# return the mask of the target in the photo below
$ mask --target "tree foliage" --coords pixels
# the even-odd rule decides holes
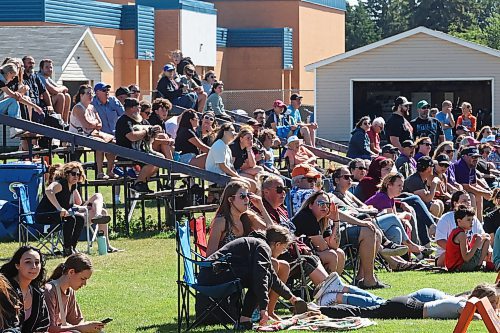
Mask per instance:
[[[499,49],[500,39],[500,0],[360,0],[356,6],[349,6],[346,15],[346,45],[348,50],[359,47],[413,28],[421,26],[451,34],[464,39]]]

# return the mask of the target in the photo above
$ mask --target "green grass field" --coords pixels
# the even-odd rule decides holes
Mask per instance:
[[[98,320],[108,317],[115,318],[106,328],[106,332],[115,333],[143,332],[147,333],[162,332],[173,332],[177,330],[176,320],[177,310],[177,259],[174,239],[166,237],[164,233],[146,238],[127,239],[120,238],[113,241],[114,245],[126,250],[125,252],[102,256],[95,254],[97,245],[95,243],[92,258],[95,268],[94,273],[87,285],[76,294],[86,319],[91,320]],[[479,282],[493,282],[496,275],[492,273],[465,273],[443,274],[423,272],[388,273],[382,271],[377,275],[385,282],[391,284],[392,288],[375,292],[382,297],[391,297],[405,294],[423,287],[433,287],[452,294],[471,289]],[[376,320],[377,325],[359,331],[362,332],[452,332],[456,321],[412,320]],[[0,243],[0,258],[7,258],[15,251],[18,243]],[[473,322],[468,332],[487,332],[482,322]],[[47,268],[49,272],[64,259],[51,257],[47,262]],[[221,327],[204,327],[194,332],[221,332]],[[79,243],[82,248],[85,244]]]

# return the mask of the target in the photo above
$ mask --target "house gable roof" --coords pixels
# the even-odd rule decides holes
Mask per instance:
[[[103,72],[112,72],[113,66],[89,28],[84,26],[5,26],[0,28],[0,37],[2,41],[0,44],[0,55],[3,57],[16,57],[21,58],[26,55],[33,56],[36,62],[35,71],[38,71],[38,62],[43,58],[53,59],[55,72],[56,76],[60,76],[83,41]]]
[[[400,40],[417,34],[422,33],[459,45],[500,58],[500,51],[452,36],[443,32],[433,30],[423,27],[418,27],[407,31],[387,38],[376,42],[350,51],[324,59],[314,63],[305,66],[306,71],[313,71],[318,68],[359,54],[369,51]]]

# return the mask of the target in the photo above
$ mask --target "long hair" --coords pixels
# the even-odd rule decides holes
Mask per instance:
[[[172,109],[172,105],[170,101],[168,99],[162,98],[156,98],[152,103],[152,111],[154,112],[158,110],[162,107],[168,110],[167,111],[167,112],[171,110]]]
[[[480,140],[484,138],[484,131],[487,129],[491,129],[491,127],[489,126],[483,126],[480,131],[479,131],[477,135],[476,140],[480,141],[482,141]]]
[[[454,149],[454,145],[452,141],[445,141],[443,142],[437,146],[433,156],[434,161],[439,155],[444,153],[444,148],[447,146],[452,147],[450,148]]]
[[[364,121],[370,121],[370,117],[368,116],[364,116],[362,117],[361,117],[358,121],[355,126],[357,128],[361,128],[362,125]]]
[[[215,139],[216,140],[222,139],[226,130],[227,132],[233,125],[233,124],[229,122],[225,122],[227,123],[224,123],[220,126]]]
[[[193,130],[193,127],[190,121],[190,120],[195,118],[196,116],[196,111],[192,109],[188,109],[184,111],[180,117],[180,120],[178,126],[180,128],[182,127],[187,128]]]
[[[402,179],[400,180],[404,181],[404,177],[401,173],[397,172],[391,172],[385,176],[382,180],[379,186],[380,188],[380,192],[385,193],[387,193],[388,187],[389,185],[393,185],[397,179]]]
[[[216,213],[216,216],[220,216],[224,217],[225,221],[225,231],[231,230],[234,225],[234,221],[232,220],[231,213],[231,207],[232,205],[229,198],[235,196],[238,191],[243,188],[248,190],[248,186],[242,181],[235,180],[228,183],[225,188],[223,192],[219,207]]]
[[[7,324],[6,318],[11,318],[15,315],[16,311],[16,307],[19,306],[20,302],[16,294],[6,277],[0,274],[0,329],[9,328],[5,325]]]
[[[428,140],[433,141],[429,138],[431,137],[421,137],[416,140],[415,141],[415,146],[417,146],[417,151],[419,151],[420,147],[423,143],[424,140]]]
[[[68,173],[72,170],[76,168],[79,170],[80,174],[80,178],[78,182],[81,183],[85,182],[86,177],[85,176],[84,170],[81,163],[79,162],[70,162],[63,165],[59,168],[56,171],[54,177],[55,180],[61,179],[65,179]]]
[[[489,284],[483,283],[478,285],[474,288],[469,296],[469,298],[476,297],[480,299],[485,297],[489,298],[493,297],[497,297],[499,296],[498,289],[496,289],[500,286]]]
[[[82,84],[84,85],[80,85],[78,92],[74,95],[73,99],[75,104],[78,104],[81,100],[81,95],[83,95],[87,89],[91,89],[92,91],[92,87],[91,86],[87,84]]]
[[[330,197],[327,192],[326,192],[322,190],[315,192],[311,195],[303,202],[301,208],[298,210],[301,211],[305,209],[310,209],[309,206],[314,203],[314,202],[318,196],[322,195],[326,195],[328,199],[329,203],[331,202]],[[322,233],[325,230],[328,225],[328,221],[329,221],[328,217],[325,217],[318,221]]]
[[[34,247],[30,246],[21,246],[14,254],[11,259],[0,268],[0,273],[4,275],[7,279],[11,280],[17,276],[19,272],[15,265],[20,265],[21,258],[23,254],[29,251],[33,251],[39,254],[40,260],[40,271],[37,277],[30,282],[31,285],[38,288],[42,287],[44,282],[46,273],[45,264],[45,259],[40,250]]]
[[[77,253],[69,256],[64,263],[59,264],[54,270],[50,276],[47,281],[48,282],[59,279],[62,276],[67,274],[69,270],[74,269],[75,273],[79,273],[86,270],[92,270],[93,266],[91,261],[89,257],[85,254],[81,253]]]
[[[247,125],[242,125],[234,141],[235,141],[239,142],[244,136],[248,134],[252,134],[253,136],[253,131],[252,127],[251,127]]]

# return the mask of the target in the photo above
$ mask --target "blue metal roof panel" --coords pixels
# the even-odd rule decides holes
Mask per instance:
[[[89,1],[83,2],[80,0],[45,0],[45,22],[51,22],[92,26],[96,27],[120,29],[121,19],[122,5],[113,4],[97,1]]]
[[[213,3],[196,0],[136,0],[136,4],[140,5],[144,5],[152,7],[156,9],[171,10],[181,9],[185,10],[216,15],[217,12]]]
[[[330,8],[346,11],[346,0],[302,0],[302,1],[319,5]]]
[[[4,14],[0,16],[0,22],[34,22],[32,21],[39,22],[44,21],[44,11],[43,0],[26,0],[22,1],[14,0],[0,0],[0,13]]]
[[[153,7],[141,5],[136,5],[137,11],[136,43],[137,51],[136,57],[140,60],[155,60],[155,29],[154,18],[155,10]]]
[[[227,41],[228,29],[219,27],[217,27],[216,34],[217,41],[216,42],[217,47],[226,47],[227,45]]]

